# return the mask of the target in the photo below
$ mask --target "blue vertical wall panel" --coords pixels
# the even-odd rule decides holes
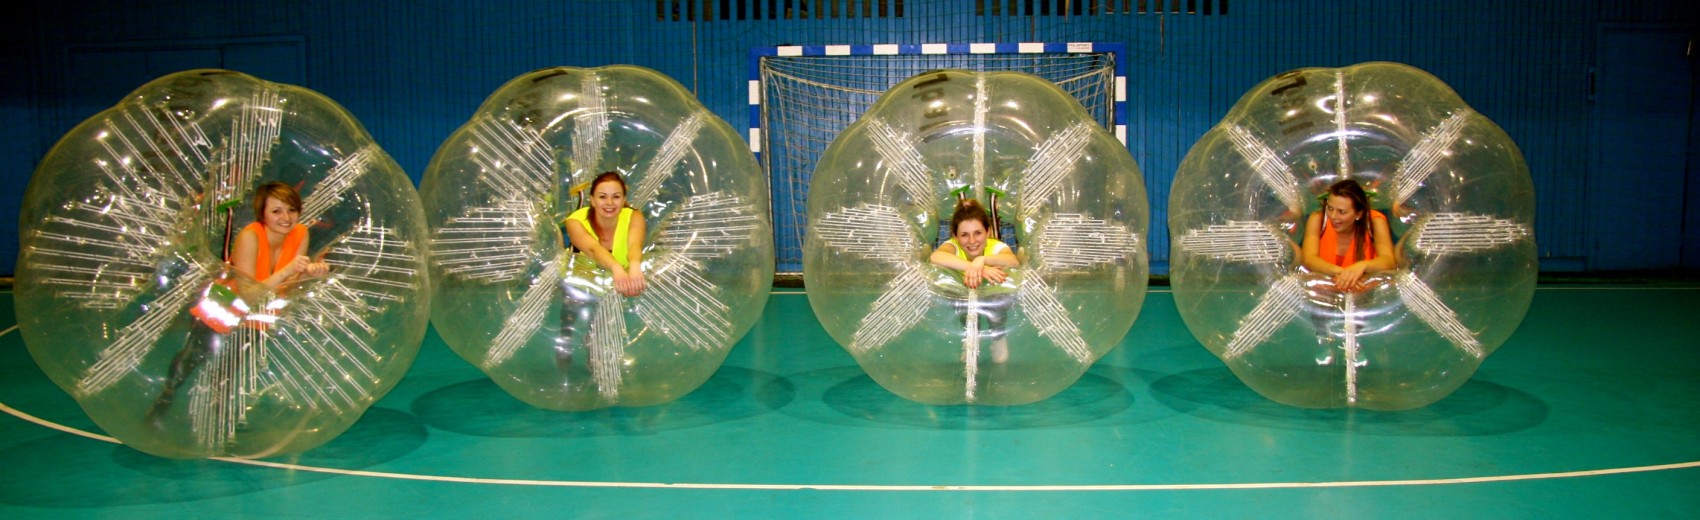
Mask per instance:
[[[1601,28],[1596,73],[1587,196],[1590,268],[1613,270],[1660,268],[1681,263],[1685,175],[1662,175],[1685,170],[1692,90],[1687,77],[1648,81],[1661,70],[1687,67],[1690,34],[1662,25],[1611,25]]]
[[[184,42],[300,41],[304,49],[304,78],[286,79],[320,91],[346,106],[413,177],[418,179],[441,140],[465,121],[490,92],[517,75],[543,67],[635,64],[659,70],[693,90],[708,108],[740,129],[746,117],[747,49],[785,44],[949,43],[1048,41],[1122,42],[1127,48],[1129,150],[1140,163],[1151,196],[1153,265],[1161,272],[1167,256],[1167,187],[1182,156],[1249,88],[1269,76],[1298,67],[1337,67],[1365,61],[1399,61],[1423,68],[1451,84],[1468,103],[1504,127],[1523,149],[1536,183],[1538,250],[1554,269],[1584,265],[1589,254],[1588,157],[1601,136],[1591,136],[1587,73],[1596,59],[1596,31],[1601,24],[1656,22],[1694,30],[1697,8],[1682,0],[1582,1],[1455,0],[1346,2],[1327,0],[1233,0],[1229,15],[1157,14],[975,16],[976,0],[907,0],[901,17],[851,17],[844,10],[867,2],[778,0],[771,5],[809,9],[809,19],[771,19],[768,2],[730,0],[727,7],[745,7],[746,20],[721,19],[717,0],[713,20],[658,20],[655,0],[560,1],[556,0],[378,0],[363,2],[324,0],[162,0],[140,5],[119,1],[37,5],[35,15],[8,18],[0,37],[21,88],[5,89],[7,120],[25,123],[0,129],[7,141],[32,148],[7,155],[33,158],[0,165],[0,179],[20,194],[40,156],[63,132],[136,86],[97,86],[71,76],[70,57],[93,49],[166,50]],[[14,271],[16,239],[0,234],[0,275]],[[17,229],[15,203],[0,209],[0,228]],[[748,17],[751,3],[761,3],[764,19]],[[1699,246],[1685,243],[1691,269]],[[680,6],[702,8],[702,1],[680,1]],[[1687,170],[1667,174],[1692,180]],[[1684,207],[1700,207],[1689,194]],[[660,10],[671,19],[671,1]],[[1700,234],[1688,228],[1685,242]]]

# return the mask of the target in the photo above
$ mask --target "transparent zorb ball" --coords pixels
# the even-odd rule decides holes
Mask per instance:
[[[1124,146],[1063,91],[1043,79],[1022,73],[943,70],[920,74],[891,88],[856,122],[839,134],[818,162],[808,193],[809,230],[803,251],[808,298],[820,322],[878,384],[903,397],[928,404],[1023,404],[1045,399],[1069,387],[1097,360],[1120,342],[1138,315],[1147,285],[1146,229],[1149,211],[1139,169]],[[927,258],[943,238],[958,197],[974,197],[1000,217],[1001,240],[1014,246],[1021,261],[1005,283],[968,290],[958,272],[933,266]]]
[[[515,77],[491,95],[468,122],[441,144],[420,186],[435,249],[430,264],[438,300],[432,311],[435,327],[446,343],[508,393],[533,406],[566,411],[669,402],[696,389],[717,371],[730,350],[760,316],[772,284],[774,255],[765,178],[741,136],[675,81],[655,71],[630,65],[596,68],[555,67]],[[609,275],[587,255],[566,250],[562,222],[588,199],[592,179],[607,170],[623,174],[627,200],[648,224],[642,256],[647,289],[636,298],[613,292]]]
[[[407,371],[422,341],[430,306],[423,213],[410,180],[345,109],[316,92],[223,70],[194,70],[168,75],[143,85],[119,103],[79,124],[48,152],[30,182],[21,215],[21,250],[16,291],[18,320],[31,355],[54,382],[73,396],[102,430],[142,451],[167,457],[260,457],[303,451],[328,441],[347,429]],[[305,202],[298,222],[308,228],[308,254],[331,265],[329,274],[269,288],[228,268],[223,262],[230,238],[254,219],[253,189],[269,180],[296,186]]]
[[[1520,323],[1532,298],[1537,269],[1533,231],[1534,197],[1530,174],[1515,144],[1498,126],[1466,105],[1445,83],[1421,70],[1397,63],[1367,63],[1338,69],[1301,69],[1274,76],[1250,90],[1219,124],[1197,142],[1177,171],[1170,199],[1171,277],[1178,309],[1194,336],[1253,390],[1280,403],[1310,408],[1355,407],[1383,410],[1411,409],[1433,403],[1459,388]],[[1330,278],[1298,268],[1306,217],[1320,208],[1318,197],[1333,181],[1355,179],[1373,194],[1369,205],[1387,216],[1395,241],[1397,268],[1371,277],[1373,289],[1361,292],[1337,291]]]

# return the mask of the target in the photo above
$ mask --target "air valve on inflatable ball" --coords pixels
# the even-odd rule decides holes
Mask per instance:
[[[1338,69],[1310,68],[1279,74],[1254,87],[1191,149],[1176,174],[1170,200],[1171,276],[1177,307],[1194,336],[1252,389],[1277,402],[1308,408],[1354,407],[1393,411],[1421,407],[1442,399],[1466,383],[1479,365],[1515,331],[1530,305],[1537,271],[1532,180],[1517,146],[1497,125],[1465,104],[1447,85],[1426,72],[1397,63],[1367,63]],[[1300,268],[1300,242],[1308,215],[1319,210],[1318,194],[1343,179],[1356,180],[1370,192],[1369,207],[1385,213],[1395,240],[1396,267],[1373,275],[1367,291],[1341,291],[1328,277]]]
[[[422,341],[430,307],[424,218],[411,181],[346,110],[316,92],[223,70],[195,70],[168,75],[143,85],[118,104],[74,127],[44,158],[27,188],[21,215],[21,250],[16,289],[17,315],[29,352],[51,380],[72,395],[101,429],[138,450],[167,457],[261,457],[303,451],[327,442],[349,428],[408,371]],[[296,187],[305,200],[297,221],[305,227],[310,256],[329,265],[329,274],[269,288],[223,263],[230,238],[256,217],[248,209],[256,187],[270,180]]]
[[[809,231],[803,251],[809,301],[823,326],[878,384],[898,395],[921,403],[1011,405],[1041,401],[1071,386],[1098,359],[1121,342],[1140,310],[1147,284],[1146,234],[1148,213],[1140,171],[1124,145],[1102,127],[1071,97],[1046,80],[1022,73],[943,70],[914,76],[889,89],[861,118],[838,135],[819,161],[808,194]],[[1014,246],[1020,263],[1003,283],[968,288],[959,272],[931,265],[928,258],[938,244],[959,198],[975,198],[1004,224],[1001,240]]]

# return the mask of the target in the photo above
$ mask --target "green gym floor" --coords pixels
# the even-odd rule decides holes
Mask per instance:
[[[268,460],[167,460],[114,444],[34,366],[17,332],[10,291],[0,297],[0,518],[509,518],[797,518],[1700,518],[1700,286],[1650,283],[1542,285],[1522,326],[1459,391],[1430,407],[1404,412],[1297,409],[1273,403],[1247,389],[1186,332],[1167,289],[1154,286],[1130,335],[1070,389],[1047,401],[1020,407],[927,406],[905,401],[878,387],[819,327],[800,289],[776,289],[760,322],[704,387],[676,402],[656,407],[564,414],[531,408],[511,398],[430,335],[409,375],[343,436],[303,455]]]

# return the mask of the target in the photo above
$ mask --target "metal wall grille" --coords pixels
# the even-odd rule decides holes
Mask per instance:
[[[1150,14],[1228,15],[1228,0],[975,0],[975,7],[977,16],[1072,16]]]
[[[774,20],[839,19],[872,18],[902,18],[904,14],[904,0],[656,0],[656,21]]]

